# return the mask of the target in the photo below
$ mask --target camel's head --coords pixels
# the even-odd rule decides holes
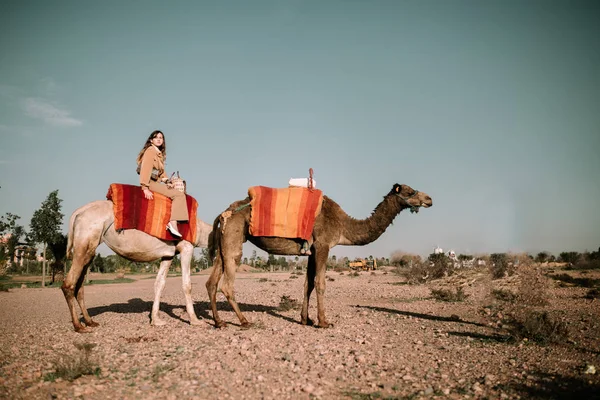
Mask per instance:
[[[395,184],[392,189],[389,195],[391,196],[394,195],[410,209],[414,213],[418,212],[420,207],[428,208],[432,206],[432,200],[430,196],[423,192],[421,192],[411,188],[410,186],[402,184]]]

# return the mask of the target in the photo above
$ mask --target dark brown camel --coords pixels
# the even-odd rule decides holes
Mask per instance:
[[[304,288],[304,296],[300,322],[305,325],[313,325],[308,316],[309,298],[315,286],[317,291],[318,327],[329,327],[325,314],[324,298],[325,290],[325,271],[330,249],[337,245],[365,245],[378,239],[394,219],[404,209],[408,208],[417,213],[420,207],[432,207],[432,200],[427,194],[417,191],[406,185],[395,184],[392,189],[369,217],[363,220],[354,219],[344,212],[338,204],[324,195],[321,211],[315,221],[312,236],[311,254],[309,255],[307,272]],[[234,296],[234,287],[235,273],[242,256],[242,245],[247,240],[268,253],[279,255],[301,255],[301,241],[286,238],[250,236],[249,231],[251,208],[246,206],[250,201],[250,197],[232,204],[213,223],[213,235],[209,241],[209,255],[214,258],[214,268],[206,284],[216,327],[225,327],[226,323],[218,315],[216,301],[217,286],[223,273],[224,277],[221,290],[236,313],[243,327],[249,327],[249,323],[240,310]]]

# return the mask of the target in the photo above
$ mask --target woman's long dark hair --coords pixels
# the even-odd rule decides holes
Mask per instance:
[[[166,159],[166,141],[165,136],[163,132],[159,130],[154,130],[150,135],[146,141],[142,149],[138,155],[136,160],[138,164],[140,163],[147,148],[151,146],[152,144],[152,139],[154,139],[158,134],[162,134],[163,136],[163,142],[162,146],[159,147],[159,149],[162,153],[163,157],[163,159]]]

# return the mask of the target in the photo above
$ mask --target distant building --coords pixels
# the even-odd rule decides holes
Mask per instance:
[[[434,254],[443,254],[444,252],[442,248],[436,246],[434,249]]]
[[[20,244],[15,247],[15,251],[13,261],[16,264],[22,267],[24,259],[28,259],[32,260],[35,259],[38,261],[43,261],[43,257],[39,256],[36,259],[36,253],[37,251],[35,247],[29,246],[25,244]]]

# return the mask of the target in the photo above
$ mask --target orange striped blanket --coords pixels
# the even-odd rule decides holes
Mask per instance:
[[[290,238],[300,238],[308,241],[311,236],[315,220],[321,210],[323,196],[322,191],[300,187],[280,188],[272,188],[261,186],[249,187],[248,193],[251,199],[250,203],[251,209],[250,234],[254,236],[266,236]]]
[[[137,229],[163,240],[180,240],[165,229],[170,219],[172,201],[167,197],[158,193],[153,193],[153,200],[146,200],[140,186],[114,183],[110,185],[106,198],[113,202],[113,206],[115,221],[115,229],[119,231],[125,229]],[[177,228],[185,240],[195,244],[196,238],[197,216],[197,201],[192,197],[186,194],[187,205],[189,213],[189,223],[179,223]]]

